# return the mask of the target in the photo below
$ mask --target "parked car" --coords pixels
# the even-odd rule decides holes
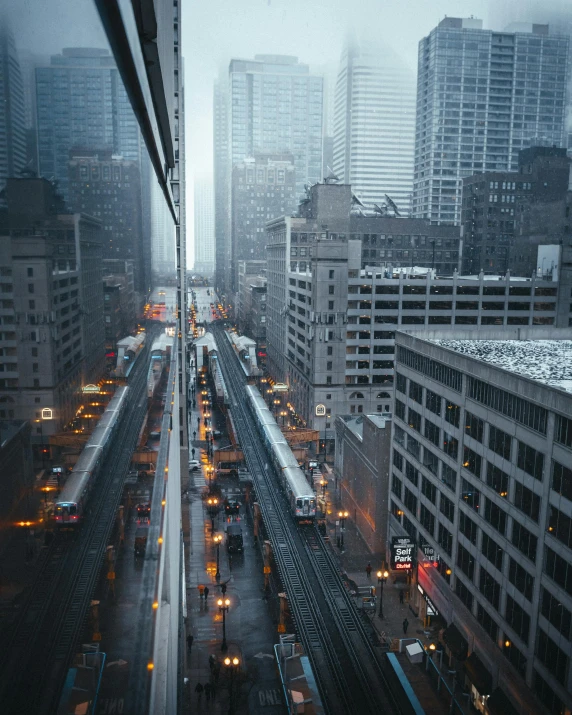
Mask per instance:
[[[188,466],[190,471],[194,471],[200,469],[200,464],[199,460],[193,459],[188,461]]]
[[[222,432],[218,430],[214,430],[212,434],[213,434],[213,438],[216,439],[220,438],[222,436]]]

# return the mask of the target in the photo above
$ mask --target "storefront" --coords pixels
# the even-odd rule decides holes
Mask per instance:
[[[484,713],[487,701],[492,692],[492,675],[480,659],[474,650],[463,664],[466,683],[471,694],[471,702],[477,711]]]

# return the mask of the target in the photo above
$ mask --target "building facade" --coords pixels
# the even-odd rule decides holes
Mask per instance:
[[[299,415],[313,428],[322,431],[333,428],[328,415],[389,412],[394,390],[394,332],[402,326],[415,331],[430,326],[474,326],[474,330],[494,326],[568,326],[570,318],[570,276],[562,272],[559,283],[535,277],[527,279],[509,277],[463,276],[456,271],[449,277],[436,277],[431,268],[403,269],[373,266],[362,269],[362,241],[350,233],[351,220],[343,208],[350,187],[339,185],[317,185],[312,188],[312,201],[304,210],[307,217],[287,217],[268,223],[267,300],[267,345],[269,373],[276,379],[289,385],[290,399]],[[326,408],[317,413],[317,404]]]
[[[0,32],[0,190],[4,187],[7,177],[19,177],[21,171],[25,168],[27,159],[26,146],[26,124],[23,79],[17,50],[14,38],[7,22],[3,20]]]
[[[214,192],[215,230],[215,288],[222,297],[226,285],[230,285],[230,198],[229,194],[230,186],[228,175],[228,105],[227,78],[223,75],[214,83],[213,94],[213,170]]]
[[[448,625],[456,628],[460,637],[454,645],[444,633],[450,667],[459,671],[471,650],[489,676],[482,681],[466,670],[472,699],[481,705],[495,687],[503,690],[518,713],[542,713],[541,702],[549,713],[564,712],[572,708],[570,659],[572,655],[571,629],[572,597],[568,574],[572,566],[572,545],[569,526],[572,519],[571,469],[572,455],[571,330],[503,329],[484,334],[428,332],[422,335],[396,334],[396,379],[389,535],[406,536],[420,549],[417,573],[419,606],[426,609],[423,593]],[[430,563],[422,561],[425,545],[434,553]]]
[[[391,414],[383,415],[376,414],[346,415],[336,417],[334,426],[335,436],[335,454],[334,471],[336,495],[352,515],[355,525],[372,554],[385,555],[389,511],[388,506],[389,478],[391,463]],[[325,449],[329,443],[328,434],[324,433]]]
[[[334,126],[333,171],[343,183],[352,185],[353,191],[365,205],[384,204],[388,194],[403,216],[409,215],[411,208],[415,138],[416,87],[414,74],[391,49],[381,44],[351,40],[346,43],[341,59],[336,88]]]
[[[71,210],[92,216],[101,222],[103,255],[107,259],[120,259],[132,261],[135,269],[135,280],[136,290],[145,295],[145,274],[143,257],[141,191],[139,163],[134,161],[128,161],[107,151],[87,150],[72,150],[68,172],[69,204]]]
[[[538,257],[538,247],[544,245],[560,246],[567,238],[570,230],[569,207],[570,162],[564,149],[550,147],[535,147],[519,152],[519,172],[486,172],[463,179],[462,207],[463,273],[477,273],[481,271],[502,274],[509,270],[515,275],[529,276],[534,272],[546,273],[551,265],[543,266]]]
[[[232,291],[238,293],[238,261],[264,261],[266,257],[266,239],[265,226],[269,220],[293,212],[297,205],[296,190],[295,169],[292,155],[257,155],[234,165],[232,170],[231,205],[231,231]]]
[[[548,25],[533,25],[520,32],[495,32],[483,29],[481,20],[446,17],[419,45],[418,68],[416,138],[413,201],[413,215],[437,223],[460,224],[462,178],[482,172],[517,171],[518,153],[524,147],[537,145],[564,146],[565,98],[569,57],[569,37],[550,34]]]
[[[113,57],[107,50],[90,48],[65,48],[60,55],[51,56],[50,65],[36,68],[36,94],[39,170],[41,176],[58,181],[58,187],[65,200],[69,199],[68,167],[71,149],[79,147],[85,149],[107,149],[129,161],[138,162],[140,157],[140,142],[139,127]]]
[[[194,192],[194,230],[195,246],[194,257],[194,270],[198,273],[203,273],[207,275],[212,275],[214,271],[215,257],[215,222],[214,203],[213,182],[211,177],[195,177]]]

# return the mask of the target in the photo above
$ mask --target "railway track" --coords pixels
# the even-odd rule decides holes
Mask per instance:
[[[112,530],[123,489],[124,479],[145,413],[145,389],[149,354],[155,331],[150,330],[146,345],[139,358],[139,365],[131,381],[127,408],[90,500],[89,512],[79,532],[71,537],[58,533],[42,557],[42,564],[22,606],[20,615],[4,638],[0,658],[0,699],[2,711],[14,715],[50,715],[55,712],[68,669],[75,654]]]
[[[214,327],[224,377],[231,396],[233,417],[248,467],[256,486],[257,495],[274,554],[304,648],[312,663],[313,671],[325,709],[331,715],[346,713],[391,713],[398,712],[378,661],[378,654],[342,581],[334,558],[325,546],[315,527],[296,528],[290,517],[288,502],[276,487],[277,481],[273,476],[271,462],[240,391],[245,379],[226,336],[220,326]]]

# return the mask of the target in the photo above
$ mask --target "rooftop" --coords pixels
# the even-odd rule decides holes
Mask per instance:
[[[572,393],[572,340],[490,340],[434,339],[429,341],[442,347],[495,365],[518,375],[532,379],[561,390]]]

